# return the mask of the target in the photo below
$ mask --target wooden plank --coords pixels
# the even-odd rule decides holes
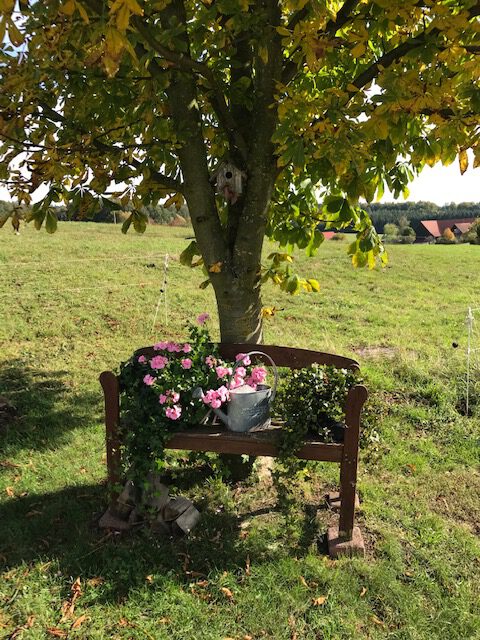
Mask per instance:
[[[270,429],[259,432],[243,434],[226,431],[217,427],[193,429],[176,433],[166,444],[166,448],[233,454],[243,454],[255,456],[267,456],[276,457],[278,453],[276,429]],[[343,444],[318,442],[312,439],[306,441],[297,453],[299,458],[309,460],[341,462],[343,454]]]
[[[117,376],[113,373],[109,371],[105,371],[99,377],[104,393],[105,409],[106,443],[108,479],[111,489],[111,498],[113,501],[116,497],[116,493],[113,487],[121,482],[121,462],[120,439],[118,431],[119,427],[120,406],[119,397],[119,382]]]
[[[367,389],[362,385],[356,385],[349,390],[346,404],[344,448],[340,471],[340,496],[341,500],[339,530],[339,538],[351,541],[354,526],[356,485],[357,475],[358,454],[361,410],[368,396]]]
[[[358,362],[350,358],[328,353],[290,347],[284,347],[272,345],[254,345],[246,343],[221,343],[217,346],[223,358],[233,360],[238,353],[246,353],[253,350],[258,350],[263,351],[269,355],[279,367],[286,367],[294,369],[302,368],[314,363],[328,365],[332,365],[338,368],[360,369]],[[145,355],[148,359],[157,354],[152,347],[145,347],[140,349],[135,353],[138,355]],[[269,363],[265,358],[265,363],[268,367]],[[259,360],[263,359],[258,355]]]

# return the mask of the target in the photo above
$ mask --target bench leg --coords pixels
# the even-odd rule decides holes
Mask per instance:
[[[343,456],[340,471],[340,512],[339,527],[333,527],[329,529],[327,534],[329,550],[329,554],[333,557],[344,555],[365,555],[365,547],[360,529],[354,526],[356,494],[357,471],[360,423],[360,411],[366,397],[366,390],[362,387],[354,387],[349,393],[347,404],[346,425]]]
[[[121,461],[120,448],[119,425],[120,402],[119,401],[119,385],[118,378],[111,372],[103,372],[100,376],[100,382],[104,391],[105,409],[106,442],[107,462],[107,476],[110,493],[110,498],[112,503],[118,498],[118,487],[121,481]]]

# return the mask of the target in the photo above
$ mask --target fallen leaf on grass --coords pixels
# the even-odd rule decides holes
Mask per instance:
[[[227,599],[232,600],[233,598],[233,594],[231,590],[229,588],[225,587],[221,587],[220,590],[225,596]]]
[[[86,620],[88,615],[84,614],[80,616],[72,623],[71,629],[76,629],[80,627]]]
[[[251,571],[250,558],[248,554],[246,558],[245,569],[245,573],[248,577],[249,576],[251,575]]]
[[[367,589],[366,587],[362,587],[362,589],[359,595],[361,596],[359,597],[364,597],[365,593],[366,595]]]
[[[68,618],[72,616],[74,612],[76,601],[82,593],[81,588],[81,581],[79,576],[72,585],[70,598],[63,603],[61,608],[62,616],[62,621],[64,621]]]
[[[202,588],[208,586],[209,582],[208,580],[201,580],[197,582],[196,581],[195,586],[202,587]]]
[[[0,466],[7,468],[15,469],[19,469],[22,468],[22,465],[14,463],[8,460],[2,460],[4,461],[0,461]]]
[[[146,581],[147,582],[151,584],[154,580],[153,575],[147,575],[145,579]]]
[[[8,640],[14,640],[27,629],[32,627],[34,623],[35,619],[35,615],[30,615],[27,619],[26,623],[18,627],[8,636]],[[3,625],[0,621],[0,627],[5,628],[9,625]]]
[[[5,491],[9,497],[14,497],[15,495],[15,494],[12,487],[8,486],[5,489]]]
[[[319,596],[321,597],[313,598],[312,601],[312,605],[315,606],[321,606],[326,603],[327,597],[328,596]]]
[[[300,576],[299,579],[300,582],[304,587],[309,588],[309,586],[306,580],[303,576]]]
[[[385,623],[376,616],[374,615],[372,615],[371,618],[372,622],[383,627],[387,626],[385,624]]]
[[[157,620],[158,625],[159,624],[170,624],[171,620],[171,619],[167,617],[163,617]]]
[[[185,574],[187,576],[195,578],[204,577],[205,577],[205,574],[201,572],[195,571],[186,571]]]
[[[49,635],[56,637],[63,638],[67,637],[67,632],[61,629],[54,627],[50,627],[46,630]]]

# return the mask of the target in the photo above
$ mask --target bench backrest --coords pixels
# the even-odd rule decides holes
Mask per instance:
[[[293,369],[297,369],[302,368],[314,363],[325,365],[332,365],[338,368],[345,368],[355,370],[360,368],[358,362],[353,359],[333,354],[297,348],[271,345],[257,345],[246,343],[220,343],[218,346],[222,357],[233,361],[238,353],[246,353],[250,351],[257,350],[262,351],[269,355],[279,367],[287,367]],[[268,360],[265,360],[265,365],[269,364]],[[261,360],[261,355],[257,357]]]
[[[235,360],[235,356],[239,353],[246,353],[256,350],[262,351],[269,355],[278,367],[287,367],[293,369],[297,369],[302,368],[314,363],[325,365],[332,365],[338,368],[345,368],[355,370],[360,368],[358,362],[350,358],[344,357],[339,355],[291,347],[287,347],[272,345],[257,345],[250,343],[219,343],[218,347],[222,357],[229,360]],[[159,354],[151,347],[145,347],[137,350],[136,355],[144,355],[149,358]],[[271,364],[265,358],[265,365]],[[260,360],[262,360],[261,356],[256,356]]]

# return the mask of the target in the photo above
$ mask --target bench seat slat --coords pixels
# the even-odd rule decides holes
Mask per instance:
[[[278,456],[275,428],[246,434],[233,432],[217,427],[201,427],[196,429],[175,433],[165,446],[170,449],[180,449],[231,454],[243,454],[255,456]],[[309,438],[299,450],[297,454],[300,459],[336,462],[341,462],[344,448],[343,444],[319,442]]]

